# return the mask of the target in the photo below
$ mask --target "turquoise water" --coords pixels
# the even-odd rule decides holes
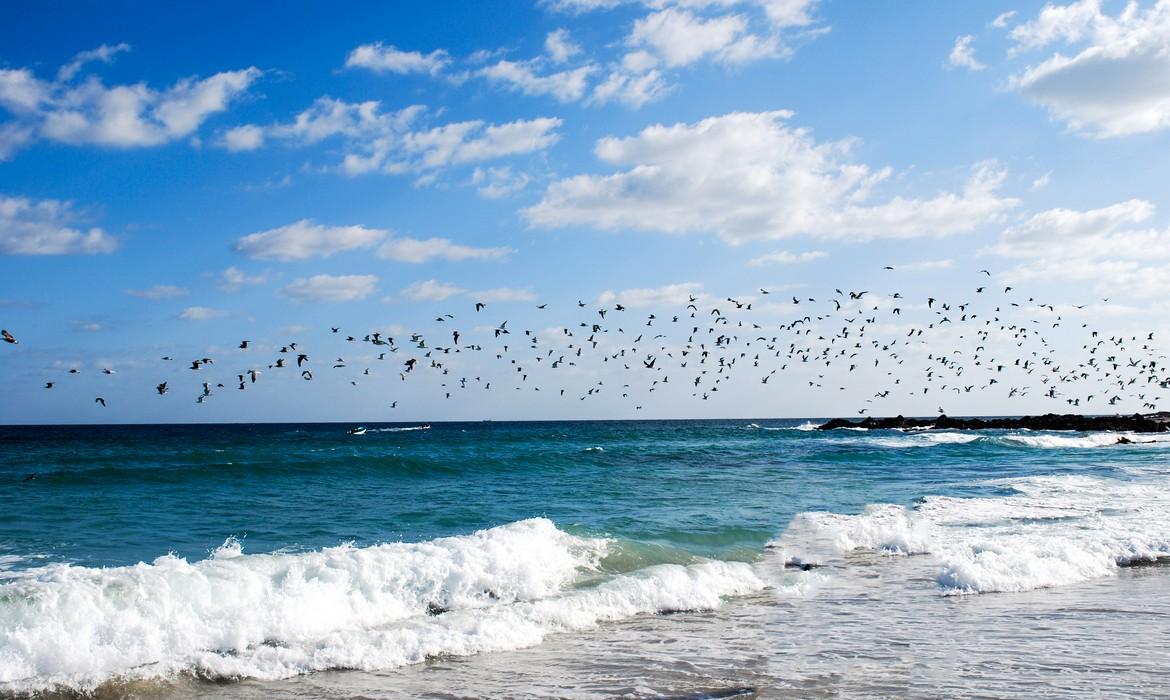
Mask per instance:
[[[943,434],[809,430],[809,421],[554,422],[374,425],[362,436],[347,435],[348,425],[264,425],[5,427],[0,435],[0,690],[98,689],[133,679],[152,682],[145,695],[208,691],[200,679],[240,681],[214,689],[225,695],[287,691],[301,677],[361,668],[347,679],[363,692],[430,692],[418,670],[443,657],[483,659],[437,687],[475,681],[490,696],[493,658],[544,659],[574,644],[590,644],[600,667],[615,647],[597,637],[647,626],[646,639],[625,651],[630,673],[679,610],[724,621],[695,644],[763,634],[778,610],[829,599],[823,591],[858,586],[860,566],[879,566],[896,587],[884,591],[895,608],[914,619],[915,601],[1091,590],[1107,598],[1137,563],[1155,562],[1170,552],[1166,443],[1115,445],[1116,435],[1024,433]],[[725,678],[661,675],[662,687],[757,691],[793,673],[790,667],[759,677],[761,657],[724,663]],[[603,683],[584,695],[617,692]],[[895,609],[873,605],[875,617]]]

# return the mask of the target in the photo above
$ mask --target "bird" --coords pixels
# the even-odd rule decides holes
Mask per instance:
[[[13,335],[9,331],[5,329],[0,329],[0,337],[2,337],[3,341],[10,344],[17,344],[19,341],[15,339]]]
[[[168,388],[168,384],[165,380],[164,382],[160,383],[156,388],[158,394],[163,395],[167,393],[169,389]]]
[[[476,302],[475,305],[475,310],[478,314],[482,309],[486,308],[486,303],[480,302]]]
[[[95,398],[95,403],[99,403],[102,407],[106,407],[106,401],[103,397],[99,397]]]

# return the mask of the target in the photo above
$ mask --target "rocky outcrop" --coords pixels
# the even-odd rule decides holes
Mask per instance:
[[[1073,414],[1050,414],[1009,418],[953,418],[943,415],[933,418],[908,418],[901,416],[882,418],[868,417],[859,421],[837,418],[818,426],[818,430],[829,430],[839,428],[884,429],[936,429],[959,430],[1013,429],[1060,431],[1123,431],[1139,433],[1153,433],[1170,431],[1170,413],[1162,412],[1151,414],[1134,414],[1130,416],[1089,416]]]

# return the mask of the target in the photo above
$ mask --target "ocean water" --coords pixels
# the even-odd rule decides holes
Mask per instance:
[[[1154,697],[1170,695],[1170,516],[1170,436],[1129,436],[1138,444],[1118,445],[1116,433],[813,431],[810,421],[762,420],[372,425],[364,436],[350,436],[343,425],[0,427],[0,696],[173,698],[462,697]]]

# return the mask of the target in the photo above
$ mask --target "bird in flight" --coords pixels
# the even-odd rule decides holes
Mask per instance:
[[[0,337],[2,337],[3,341],[10,344],[17,344],[18,342],[7,329],[0,329]]]

